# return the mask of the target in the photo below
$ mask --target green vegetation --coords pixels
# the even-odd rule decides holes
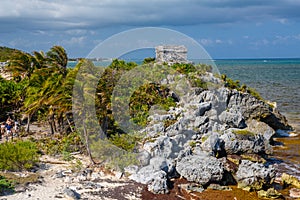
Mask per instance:
[[[253,136],[256,134],[252,132],[244,129],[240,129],[238,130],[234,130],[233,133],[241,135],[249,136]]]
[[[240,85],[240,81],[238,80],[235,81],[229,78],[224,74],[223,75],[222,73],[221,78],[224,82],[224,86],[230,89],[236,89],[236,90],[244,93],[248,93],[250,94],[259,100],[263,100],[263,99],[257,91],[253,88],[251,88],[245,85],[246,84]]]
[[[156,58],[149,57],[147,59],[146,57],[143,61],[143,65],[144,64],[154,63],[155,59]]]
[[[190,147],[195,148],[197,144],[197,142],[195,141],[190,141],[189,144]]]
[[[0,196],[7,192],[10,193],[14,191],[14,186],[12,182],[8,180],[3,176],[0,175]]]
[[[133,122],[134,122],[140,125],[146,125],[147,123],[147,119],[149,115],[149,109],[150,109],[152,105],[157,105],[161,106],[164,110],[169,110],[170,107],[174,107],[177,105],[176,104],[173,98],[169,97],[168,98],[169,93],[169,89],[164,86],[158,85],[159,84],[149,83],[151,84],[146,84],[142,86],[136,91],[133,94],[130,100],[130,114],[132,118]]]
[[[203,143],[210,137],[207,135],[203,135],[201,138],[201,142]]]
[[[12,55],[15,55],[13,54],[21,51],[18,50],[6,47],[0,47],[0,62],[5,62],[11,59]]]
[[[74,152],[81,151],[84,149],[84,145],[81,136],[78,132],[75,132],[64,135],[58,135],[54,137],[46,137],[38,140],[31,138],[32,142],[36,143],[37,146],[39,150],[46,154],[51,155],[63,155],[63,158],[67,160],[71,159],[71,157],[70,153]]]
[[[7,142],[0,145],[0,169],[3,170],[9,170],[13,171],[28,170],[32,168],[38,161],[39,157],[38,150],[35,143],[34,143],[30,141],[18,141],[14,143],[12,142]]]
[[[128,151],[118,147],[109,141],[105,139],[101,140],[102,139],[98,140],[93,140],[91,144],[91,149],[93,149],[93,157],[95,157],[102,161],[104,161],[104,165],[108,168],[123,171],[125,167],[130,166],[128,165],[138,164],[138,161],[136,157],[136,154],[131,151]],[[132,147],[129,143],[128,147],[130,148]]]

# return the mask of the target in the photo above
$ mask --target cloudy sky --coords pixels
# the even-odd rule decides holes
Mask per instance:
[[[81,0],[0,0],[0,46],[6,46],[30,52],[37,50],[47,50],[54,45],[61,45],[65,47],[70,57],[85,57],[97,44],[111,36],[120,32],[134,28],[145,27],[159,27],[172,29],[183,33],[193,38],[201,44],[213,58],[241,58],[300,57],[300,0],[178,0],[91,0],[87,1]]]

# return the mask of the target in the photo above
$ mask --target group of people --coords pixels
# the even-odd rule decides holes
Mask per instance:
[[[14,136],[18,136],[19,126],[18,121],[14,120],[16,121],[13,120],[9,117],[6,121],[1,123],[1,127],[0,132],[1,130],[0,136],[0,140],[2,140],[3,136],[8,142],[10,136],[11,137],[12,141]]]

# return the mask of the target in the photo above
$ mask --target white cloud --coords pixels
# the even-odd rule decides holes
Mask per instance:
[[[284,18],[280,18],[280,19],[275,20],[282,24],[288,24],[288,19]]]
[[[224,42],[222,40],[218,39],[216,39],[215,42],[217,44],[222,44]]]
[[[297,40],[300,40],[300,34],[296,35],[294,35],[293,38]]]
[[[200,39],[200,43],[204,46],[208,46],[213,44],[213,41],[210,39]]]

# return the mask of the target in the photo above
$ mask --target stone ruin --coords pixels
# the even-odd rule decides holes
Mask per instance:
[[[187,59],[187,49],[185,46],[181,45],[160,45],[162,46],[158,46],[155,48],[156,56],[156,62],[159,63],[168,63],[170,66],[170,64],[179,63],[189,63],[189,61]]]

